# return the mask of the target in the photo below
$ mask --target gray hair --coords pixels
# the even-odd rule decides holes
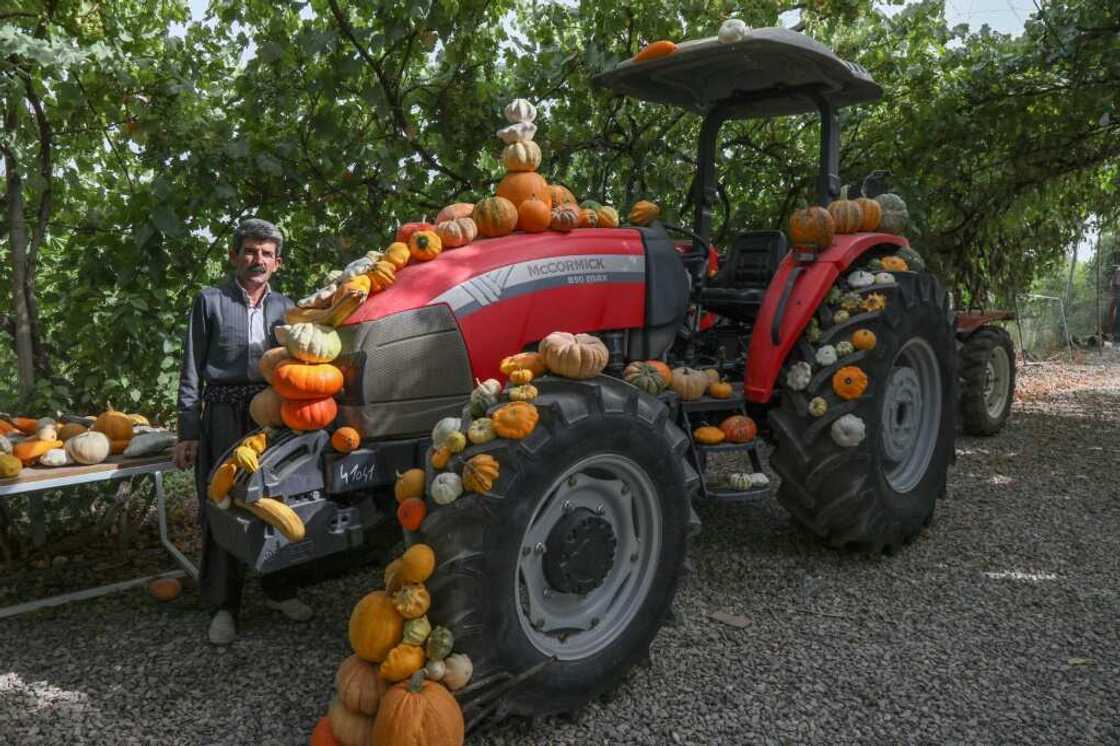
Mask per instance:
[[[272,241],[276,243],[276,253],[278,257],[282,254],[283,240],[283,234],[273,223],[257,218],[250,218],[240,223],[234,233],[234,253],[240,253],[244,240],[248,238],[266,241]]]

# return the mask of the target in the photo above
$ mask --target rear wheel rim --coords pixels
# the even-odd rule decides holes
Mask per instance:
[[[914,489],[926,474],[936,449],[943,403],[942,397],[941,374],[936,354],[924,339],[912,338],[898,351],[891,365],[881,411],[881,443],[884,459],[884,475],[891,488],[897,493],[906,493]]]
[[[1001,346],[995,346],[986,366],[984,392],[985,407],[990,418],[997,419],[1002,416],[1009,393],[1010,362],[1006,350]]]
[[[528,524],[520,543],[517,571],[513,580],[519,624],[526,637],[539,652],[563,660],[578,660],[594,656],[615,641],[635,619],[652,584],[661,554],[662,513],[657,490],[647,473],[633,461],[619,454],[600,454],[581,460],[567,469],[550,485]],[[610,524],[616,541],[610,569],[597,587],[585,594],[559,592],[549,584],[544,567],[546,547],[553,530],[567,513],[580,510],[590,511]]]

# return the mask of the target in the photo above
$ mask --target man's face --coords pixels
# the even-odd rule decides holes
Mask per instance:
[[[230,260],[235,270],[237,277],[244,286],[256,285],[262,286],[269,282],[270,278],[282,265],[282,258],[277,255],[277,247],[275,241],[251,238],[244,238],[240,252],[230,249]]]

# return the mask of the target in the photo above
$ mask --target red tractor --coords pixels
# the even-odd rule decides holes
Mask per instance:
[[[595,334],[611,352],[606,374],[588,380],[538,379],[540,422],[531,437],[469,446],[460,459],[487,452],[501,463],[500,477],[486,493],[467,493],[449,505],[432,504],[420,530],[405,537],[432,545],[440,562],[430,582],[432,618],[453,629],[456,649],[470,653],[477,678],[508,684],[473,713],[536,715],[574,709],[614,686],[634,663],[643,660],[673,601],[691,530],[700,528],[693,502],[735,502],[766,496],[766,487],[733,488],[705,478],[710,455],[737,450],[761,470],[755,443],[706,446],[692,439],[694,428],[740,411],[757,420],[781,484],[777,497],[797,522],[833,546],[879,552],[905,545],[927,525],[946,486],[957,416],[957,347],[949,297],[902,236],[883,233],[838,234],[830,248],[815,254],[791,249],[782,232],[744,230],[733,237],[714,275],[709,251],[720,126],[731,119],[817,113],[822,131],[817,197],[825,205],[840,192],[838,109],[879,98],[882,92],[865,71],[803,35],[782,29],[758,29],[733,44],[710,39],[682,44],[674,55],[646,62],[625,62],[596,79],[601,86],[638,99],[683,107],[702,116],[693,227],[594,228],[481,240],[400,272],[395,286],[369,299],[342,327],[344,384],[337,425],[354,424],[367,438],[359,449],[343,456],[328,449],[326,431],[275,435],[256,473],[233,488],[237,499],[282,498],[306,523],[306,539],[293,545],[247,513],[210,510],[217,541],[263,572],[359,546],[367,529],[392,515],[394,474],[427,462],[431,429],[442,418],[463,416],[476,379],[501,378],[500,359],[530,349],[554,329]],[[673,391],[653,397],[621,379],[626,362],[656,358],[676,366],[714,366],[737,381],[732,398],[683,401]],[[882,284],[856,288],[845,283],[855,269],[902,254],[909,265]],[[876,344],[849,350],[839,344],[858,331],[872,332]],[[865,387],[833,382],[851,368],[862,369]],[[844,355],[821,356],[823,346],[840,346]]]

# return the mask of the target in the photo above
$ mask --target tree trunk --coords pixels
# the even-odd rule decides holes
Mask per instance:
[[[14,339],[19,371],[21,398],[28,399],[34,389],[35,371],[31,323],[26,293],[27,279],[27,232],[23,206],[22,183],[15,160],[9,150],[5,155],[7,200],[12,269],[11,291],[14,314]]]

